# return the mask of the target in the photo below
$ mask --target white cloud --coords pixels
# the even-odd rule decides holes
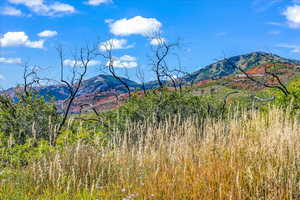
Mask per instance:
[[[151,38],[150,44],[154,46],[157,46],[162,44],[166,42],[165,38],[153,38],[152,40]]]
[[[29,7],[32,6],[38,6],[42,4],[43,4],[43,0],[7,0],[11,3],[18,4],[23,4]]]
[[[23,32],[8,32],[4,34],[2,38],[0,38],[0,46],[3,47],[14,47],[23,46],[31,48],[43,48],[44,46],[44,40],[32,41],[30,41],[28,36]]]
[[[134,35],[150,36],[154,34],[159,32],[162,25],[157,19],[153,18],[146,18],[139,16],[137,16],[130,19],[125,18],[123,19],[118,20],[109,24],[110,30],[111,33],[115,35],[125,36]]]
[[[14,16],[22,16],[22,14],[21,10],[15,8],[10,6],[6,6],[8,7],[4,7],[1,11],[2,16],[3,15]]]
[[[45,30],[39,33],[38,34],[39,37],[53,37],[57,35],[58,34],[57,31]]]
[[[5,80],[5,78],[1,73],[0,76],[0,80],[2,80],[0,81]]]
[[[119,58],[115,57],[113,60],[113,67],[116,68],[134,68],[138,66],[137,59],[134,57],[127,55],[125,55]],[[111,63],[107,62],[107,66],[109,66],[109,64]]]
[[[100,44],[100,50],[104,51],[108,50],[112,49],[110,50],[117,49],[125,49],[132,48],[135,46],[133,45],[129,45],[127,44],[127,40],[123,39],[111,39],[109,40],[104,42]]]
[[[0,63],[11,64],[20,64],[22,62],[20,58],[8,58],[0,57]]]
[[[65,59],[63,62],[64,65],[67,66],[73,67],[82,66],[82,65],[81,61],[77,61],[69,59]],[[90,60],[88,64],[89,67],[92,66],[98,65],[102,62],[95,60]]]
[[[27,41],[25,44],[26,47],[33,48],[40,48],[40,49],[44,48],[44,40],[39,40],[37,41]]]
[[[46,16],[58,16],[66,14],[71,14],[75,12],[75,8],[72,6],[71,5],[59,2],[55,2],[51,4],[46,4],[45,5],[44,0],[8,0],[10,3],[19,5],[23,5],[27,7],[33,12],[39,15]]]
[[[136,61],[136,58],[132,56],[126,55],[123,56],[119,58],[121,59],[119,60],[123,61],[127,61],[131,62],[132,60],[132,62]]]
[[[290,49],[292,54],[293,53],[299,54],[300,52],[300,45],[296,45],[286,44],[280,44],[276,45],[277,47]]]
[[[112,3],[112,0],[88,0],[86,3],[86,4],[94,6],[96,6],[107,3]]]
[[[50,8],[50,12],[51,10],[53,14],[64,13],[73,13],[75,12],[75,8],[72,6],[68,4],[57,2],[56,2],[48,7]]]
[[[300,26],[300,6],[298,5],[295,5],[287,7],[285,11],[282,14],[286,17],[288,24],[290,28],[299,28]]]

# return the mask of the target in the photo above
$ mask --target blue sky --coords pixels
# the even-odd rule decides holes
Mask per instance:
[[[178,52],[181,56],[181,62],[186,71],[192,72],[225,56],[231,56],[256,51],[268,51],[290,58],[300,59],[300,0],[220,0],[216,1],[200,0],[82,0],[1,0],[0,8],[0,88],[6,88],[14,86],[18,83],[22,83],[21,79],[23,70],[19,63],[26,62],[44,67],[40,74],[55,79],[59,74],[59,61],[55,47],[61,43],[66,49],[65,64],[72,64],[72,57],[66,54],[88,42],[91,43],[104,42],[112,39],[115,48],[113,52],[118,62],[118,73],[122,74],[127,73],[132,79],[136,80],[137,65],[145,71],[145,79],[150,81],[153,77],[149,60],[151,48],[155,47],[155,40],[148,39],[150,32],[161,32],[162,37],[169,42],[180,40]],[[89,68],[88,76],[92,77],[100,73],[101,58],[96,58]]]

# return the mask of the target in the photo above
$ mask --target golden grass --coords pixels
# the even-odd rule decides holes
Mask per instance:
[[[167,200],[184,199],[207,200],[247,200],[256,199],[277,200],[300,199],[300,126],[295,119],[290,119],[284,111],[274,108],[270,113],[265,115],[255,111],[237,114],[230,119],[221,121],[207,120],[205,124],[194,118],[184,121],[179,118],[173,118],[156,127],[150,123],[141,125],[132,125],[130,129],[115,136],[110,144],[104,147],[79,143],[74,146],[67,147],[62,151],[33,163],[16,177],[20,178],[3,180],[0,189],[0,199],[10,198],[14,190],[18,191],[20,199],[160,199]]]

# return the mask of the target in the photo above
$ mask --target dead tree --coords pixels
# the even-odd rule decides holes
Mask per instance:
[[[114,46],[113,41],[108,41],[104,44],[105,52],[106,53],[100,54],[105,60],[105,66],[103,67],[107,68],[111,75],[123,85],[126,89],[128,93],[128,96],[131,97],[131,90],[129,85],[124,79],[119,76],[115,70],[116,66],[117,59],[114,57],[113,56],[112,51],[114,48]]]
[[[280,79],[279,76],[274,73],[275,72],[268,71],[267,67],[265,66],[264,70],[265,74],[269,75],[277,81],[278,85],[275,85],[269,84],[265,81],[262,81],[257,79],[253,77],[243,69],[239,66],[231,62],[230,60],[226,59],[225,59],[229,64],[230,65],[235,69],[237,69],[243,73],[247,78],[257,84],[266,88],[270,88],[279,90],[281,92],[286,96],[290,95],[290,93],[286,86],[283,83]],[[271,61],[274,67],[277,64]]]
[[[62,103],[67,105],[65,110],[64,108],[62,112],[63,114],[62,119],[58,126],[57,133],[58,134],[60,134],[69,116],[73,103],[76,98],[81,87],[88,70],[88,66],[89,66],[91,61],[96,58],[98,49],[96,46],[91,47],[87,44],[85,48],[80,48],[79,53],[79,55],[74,55],[74,57],[72,69],[72,75],[71,80],[67,80],[65,79],[64,68],[65,70],[64,54],[62,46],[59,46],[57,49],[59,55],[60,63],[60,80],[66,87],[69,93],[69,95],[67,99]]]
[[[274,101],[275,100],[275,96],[273,96],[269,98],[263,98],[255,96],[253,96],[253,99],[261,102],[267,102]]]
[[[157,46],[152,49],[154,55],[151,61],[152,66],[152,70],[154,71],[160,90],[164,88],[163,77],[168,77],[172,83],[176,90],[176,82],[174,79],[174,77],[170,72],[167,61],[168,56],[170,56],[172,49],[178,46],[178,43],[167,43],[164,38],[163,38],[158,34],[153,37],[149,38],[152,40],[156,40],[156,45]]]
[[[191,79],[190,80],[190,86],[192,87],[194,84],[194,77],[193,79],[192,74],[181,69],[174,69],[176,70],[172,70],[177,73],[178,81],[177,81],[179,88],[183,88],[182,87],[186,82],[185,78]]]
[[[41,69],[42,71],[42,68],[41,67],[36,65],[32,66],[30,66],[28,62],[25,62],[20,65],[23,67],[23,77],[22,75],[23,80],[23,84],[20,86],[22,90],[21,96],[26,97],[24,96],[28,96],[33,93],[38,93],[37,88],[39,86],[44,85],[42,84],[46,81],[55,81],[48,78],[40,77],[38,74]]]
[[[136,71],[136,75],[140,82],[142,91],[143,91],[144,95],[147,95],[147,90],[145,84],[145,76],[144,71],[140,68],[142,67],[138,66]]]

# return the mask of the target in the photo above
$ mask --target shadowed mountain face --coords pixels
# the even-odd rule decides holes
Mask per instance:
[[[230,63],[235,64],[233,65],[239,66],[243,69],[248,70],[254,67],[264,64],[268,61],[271,61],[279,63],[286,64],[300,65],[300,61],[289,59],[284,58],[276,55],[263,52],[255,52],[247,54],[246,54],[225,59],[222,60],[207,66],[191,74],[191,77],[185,77],[185,81],[189,82],[193,80],[196,83],[205,80],[209,80],[222,78],[233,74],[240,73],[242,73],[237,69],[233,68],[233,67]]]
[[[127,91],[125,87],[121,84],[119,80],[115,79],[113,76],[109,75],[98,75],[98,76],[88,79],[83,82],[80,90],[77,96],[78,97],[90,96],[95,94],[97,93],[113,91],[120,94],[124,93]],[[60,101],[64,100],[69,97],[69,92],[67,86],[60,84],[62,85],[53,85],[40,87],[36,88],[36,89],[40,95],[49,97],[53,97],[55,100]],[[137,83],[128,79],[122,78],[122,80],[128,84],[133,91],[141,86]],[[10,95],[10,96],[14,96],[16,90],[13,88],[6,90],[6,93]]]

